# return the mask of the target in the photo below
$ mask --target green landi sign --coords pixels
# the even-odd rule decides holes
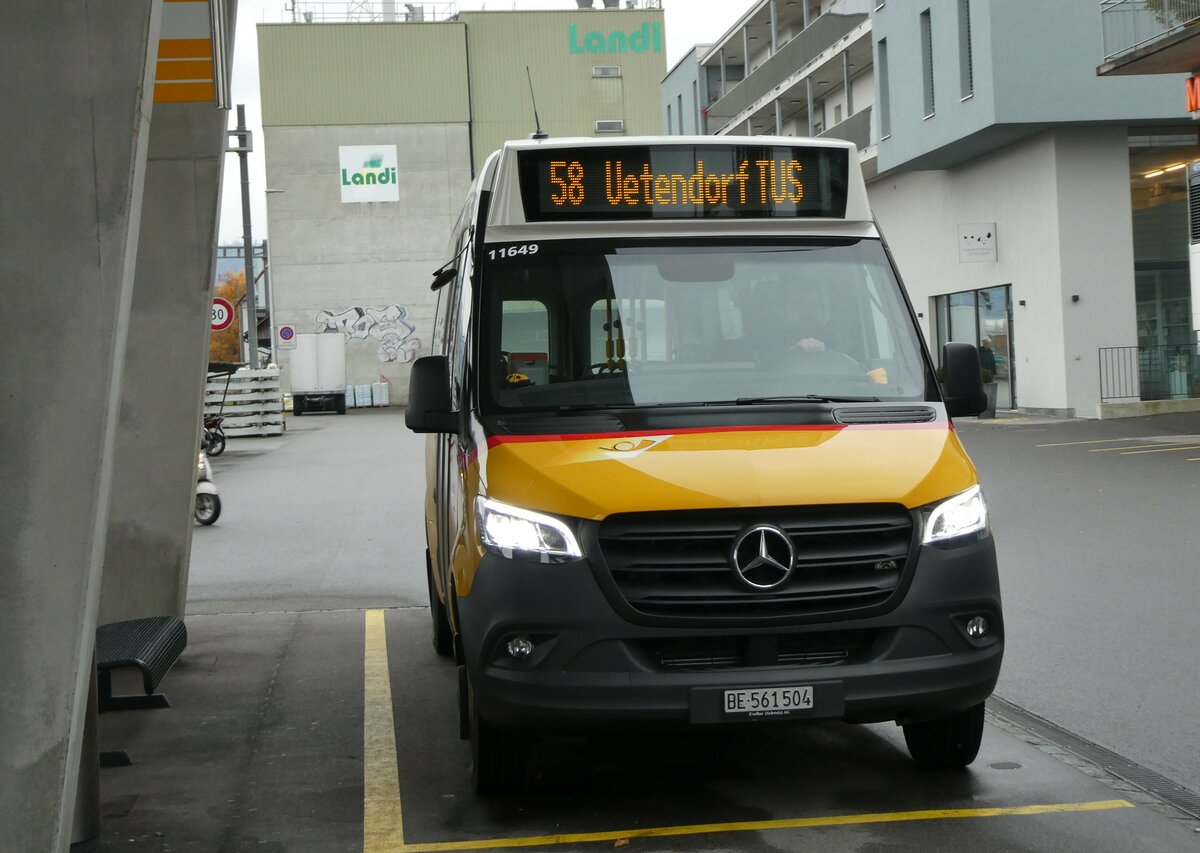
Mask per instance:
[[[343,168],[341,172],[342,186],[382,185],[395,184],[397,179],[397,168],[380,168],[376,171],[360,171],[348,174],[348,170]]]
[[[576,24],[568,24],[569,51],[573,54],[594,54],[657,53],[662,53],[662,24],[645,22],[640,28],[630,31],[615,30],[606,34],[596,30],[588,31],[580,36]]]

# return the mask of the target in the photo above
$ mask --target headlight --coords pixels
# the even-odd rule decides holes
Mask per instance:
[[[988,525],[988,520],[986,504],[981,488],[977,485],[970,489],[944,501],[932,509],[928,517],[922,543],[927,544],[939,542],[986,529]]]
[[[528,552],[554,557],[582,557],[582,552],[574,534],[566,524],[553,517],[479,496],[476,500],[477,521],[480,539],[485,546],[509,556],[512,551]]]

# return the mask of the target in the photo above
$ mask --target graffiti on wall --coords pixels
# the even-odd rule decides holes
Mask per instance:
[[[421,344],[419,339],[414,337],[415,327],[408,319],[406,307],[394,304],[385,308],[370,308],[354,307],[339,311],[329,310],[318,311],[315,318],[318,332],[339,331],[344,334],[347,342],[354,340],[378,342],[377,356],[382,363],[408,363],[414,361]]]

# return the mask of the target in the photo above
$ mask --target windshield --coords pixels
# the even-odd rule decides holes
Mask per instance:
[[[482,406],[485,413],[603,407],[740,404],[808,399],[839,401],[924,400],[925,371],[913,324],[879,241],[845,239],[746,245],[723,242],[719,246],[663,245],[607,240],[547,241],[487,246],[484,250],[480,323]]]

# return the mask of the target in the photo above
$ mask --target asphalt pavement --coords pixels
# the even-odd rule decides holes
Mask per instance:
[[[479,800],[468,790],[469,747],[457,738],[453,667],[431,650],[422,559],[423,439],[406,432],[399,409],[289,418],[287,432],[276,439],[235,439],[213,468],[225,509],[216,526],[195,528],[188,605],[189,647],[159,688],[172,699],[170,709],[108,713],[101,717],[101,749],[126,750],[134,764],[102,770],[103,850],[214,851],[405,851],[531,848],[580,851],[625,846],[645,851],[783,850],[1188,851],[1200,850],[1200,823],[1075,749],[1084,737],[1174,781],[1195,779],[1197,730],[1186,712],[1200,696],[1187,667],[1194,633],[1194,512],[1187,507],[1200,473],[1200,451],[1178,451],[1200,433],[1200,416],[1100,423],[1012,417],[957,424],[982,473],[996,527],[1004,587],[1008,653],[979,758],[966,772],[919,772],[909,761],[897,727],[831,724],[597,741],[552,741],[538,746],[529,790],[496,800]],[[1107,446],[1136,447],[1161,453],[1090,452]],[[1019,708],[1045,718],[1047,727],[1031,726]]]

